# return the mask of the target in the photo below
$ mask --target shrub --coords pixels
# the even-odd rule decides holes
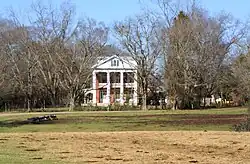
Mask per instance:
[[[240,123],[241,124],[237,124],[233,126],[234,130],[234,131],[241,132],[245,132],[250,131],[250,124],[249,119],[248,121]]]
[[[96,106],[77,106],[79,107],[75,107],[74,110],[75,111],[107,111],[108,109],[108,107]]]
[[[108,106],[79,106],[74,108],[74,111],[127,111],[138,110],[138,108],[134,106],[126,105],[121,105],[117,103],[116,104]]]
[[[233,129],[238,132],[246,132],[250,131],[250,103],[248,103],[247,119],[245,122],[242,122],[233,126]]]

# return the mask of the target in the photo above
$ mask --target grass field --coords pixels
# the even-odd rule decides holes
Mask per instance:
[[[234,124],[244,121],[246,118],[246,108],[226,108],[224,109],[203,110],[181,111],[139,111],[117,112],[65,112],[57,113],[58,120],[48,122],[40,124],[29,124],[26,122],[27,118],[44,115],[49,113],[4,113],[0,114],[0,132],[89,132],[112,131],[165,131],[188,130],[208,130],[231,131]]]
[[[226,108],[222,109],[182,111],[139,111],[117,112],[56,112],[58,120],[48,122],[40,124],[31,124],[26,122],[27,118],[38,116],[52,113],[0,113],[0,119],[0,158],[0,163],[56,163],[143,163],[246,163],[250,161],[249,152],[250,154],[250,133],[240,133],[232,132],[232,126],[245,120],[247,110],[244,108]]]
[[[159,163],[163,164],[172,163],[181,163],[185,164],[189,163],[224,164],[248,164],[250,160],[249,152],[250,154],[250,133],[222,132],[188,132],[184,131],[178,132],[156,132],[153,131],[149,132],[100,132],[90,133],[84,132],[50,133],[0,133],[0,163],[7,164],[13,163],[14,164],[18,163],[25,164],[29,163],[38,164],[44,164],[63,163],[68,164],[96,163],[100,164],[107,163],[131,163],[135,164],[146,163]]]

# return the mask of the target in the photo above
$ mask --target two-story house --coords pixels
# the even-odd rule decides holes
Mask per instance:
[[[116,103],[122,104],[127,103],[131,105],[137,105],[138,103],[137,91],[138,86],[137,79],[136,63],[131,57],[114,55],[102,59],[97,61],[97,64],[93,66],[93,78],[92,91],[93,95],[92,104],[100,106],[105,106]]]

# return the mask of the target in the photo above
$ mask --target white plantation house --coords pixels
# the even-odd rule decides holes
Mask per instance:
[[[128,103],[131,105],[138,105],[137,89],[138,85],[137,82],[136,63],[131,57],[114,55],[98,60],[96,65],[93,66],[92,91],[93,97],[92,101],[93,105],[104,106],[110,105],[116,103],[123,105],[124,103]]]

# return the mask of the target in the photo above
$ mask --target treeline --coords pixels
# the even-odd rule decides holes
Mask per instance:
[[[97,57],[103,54],[102,51],[107,41],[108,33],[108,28],[103,24],[89,18],[85,18],[77,20],[74,15],[74,6],[68,3],[63,3],[59,9],[53,8],[49,6],[38,3],[32,5],[32,16],[28,25],[23,25],[16,14],[12,11],[10,17],[1,21],[1,62],[1,96],[2,100],[0,105],[11,108],[26,108],[29,110],[36,107],[52,107],[70,105],[72,110],[76,103],[80,101],[84,95],[85,89],[90,87],[90,82],[92,73],[91,69]]]
[[[245,41],[247,37],[248,25],[234,19],[228,14],[223,14],[216,16],[209,16],[206,11],[195,4],[187,5],[185,10],[180,9],[177,1],[153,0],[154,6],[158,6],[158,10],[146,10],[137,15],[124,20],[115,22],[113,26],[109,27],[102,23],[90,18],[85,17],[81,19],[76,18],[74,7],[71,3],[62,3],[59,9],[49,5],[44,5],[39,2],[31,6],[31,11],[28,23],[24,24],[15,12],[11,10],[8,18],[0,20],[0,93],[0,108],[24,108],[28,109],[46,107],[69,106],[72,111],[76,106],[84,101],[86,92],[91,88],[92,68],[98,57],[105,56],[110,36],[116,39],[116,44],[110,47],[116,47],[126,54],[131,56],[138,63],[137,78],[139,85],[139,96],[142,100],[143,109],[147,109],[147,100],[150,92],[155,93],[160,90],[164,91],[169,100],[169,104],[173,109],[198,108],[202,107],[202,101],[213,95],[223,99],[232,100],[239,103],[244,101],[248,98],[250,86],[249,73],[249,64],[250,59]]]

